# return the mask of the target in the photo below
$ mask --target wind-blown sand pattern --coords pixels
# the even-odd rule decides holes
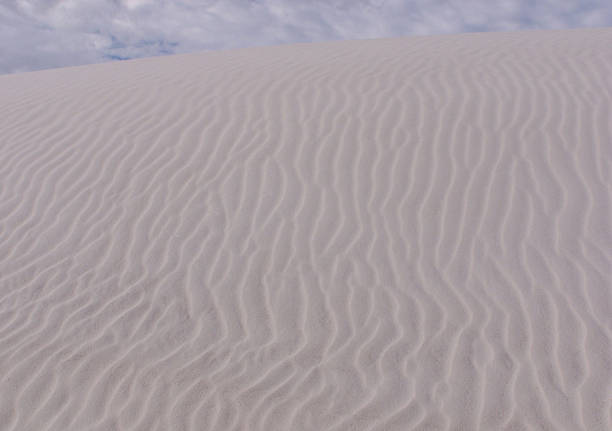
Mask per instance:
[[[0,82],[0,430],[569,430],[606,431],[612,429],[612,180],[612,29],[484,34],[297,45],[176,56],[3,76]]]

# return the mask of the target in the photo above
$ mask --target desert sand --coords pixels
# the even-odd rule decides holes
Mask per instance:
[[[0,76],[0,431],[165,430],[376,430],[562,430],[609,431],[612,421],[612,28],[458,35],[292,45],[173,56]]]

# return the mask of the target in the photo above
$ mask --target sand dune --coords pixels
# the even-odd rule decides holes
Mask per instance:
[[[611,430],[612,418],[612,29],[460,35],[299,45],[175,56],[2,76],[0,82],[0,430],[379,430]]]

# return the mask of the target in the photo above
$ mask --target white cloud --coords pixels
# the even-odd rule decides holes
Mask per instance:
[[[612,4],[607,0],[501,0],[493,2],[485,0],[259,0],[4,0],[0,5],[0,74],[45,68],[74,65],[117,59],[214,49],[322,40],[371,38],[419,34],[506,30],[526,28],[558,28],[612,25]]]

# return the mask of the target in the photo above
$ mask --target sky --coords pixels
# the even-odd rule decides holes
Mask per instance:
[[[0,74],[178,53],[266,45],[346,39],[365,39],[401,36],[529,29],[550,29],[612,26],[612,0],[318,0],[0,0]]]

